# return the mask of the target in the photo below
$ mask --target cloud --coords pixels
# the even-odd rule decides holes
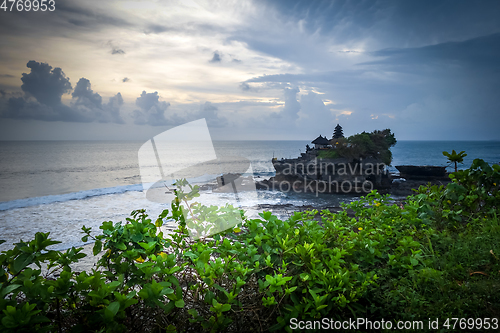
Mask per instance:
[[[131,80],[127,77],[124,77],[122,80],[123,83],[129,82]]]
[[[498,31],[500,27],[499,17],[500,13],[500,3],[496,1],[483,1],[480,5],[465,1],[442,0],[438,5],[431,1],[420,1],[416,2],[406,1],[386,1],[382,0],[366,1],[307,1],[295,2],[291,5],[288,0],[280,0],[269,2],[259,1],[269,14],[289,29],[296,28],[307,35],[314,35],[325,36],[340,45],[361,42],[370,45],[369,49],[378,49],[403,45],[411,47],[442,43],[447,41],[468,39]],[[281,50],[272,47],[272,39],[266,40],[266,35],[244,36],[249,39],[256,38],[250,41],[262,50],[277,53]],[[275,34],[279,28],[269,31],[269,35]]]
[[[123,49],[119,48],[112,43],[112,41],[110,41],[106,44],[111,47],[111,53],[112,55],[119,54],[124,54],[126,53]]]
[[[207,101],[200,107],[200,111],[197,115],[195,114],[192,120],[203,118],[205,118],[208,126],[213,127],[226,127],[228,123],[227,119],[219,116],[218,108],[211,103]]]
[[[349,69],[337,71],[307,71],[303,74],[289,74],[266,75],[250,79],[244,82],[293,84],[304,90],[314,87],[316,91],[324,91],[323,100],[335,101],[335,110],[349,110],[349,115],[338,115],[346,125],[358,131],[375,129],[375,126],[388,127],[399,133],[403,139],[438,139],[442,138],[459,139],[458,132],[454,134],[452,128],[470,124],[469,135],[474,138],[495,137],[491,124],[500,123],[500,114],[497,110],[500,100],[496,87],[500,86],[500,34],[496,33],[465,40],[441,43],[419,47],[405,47],[384,49],[367,53],[373,59],[358,64]],[[319,103],[313,108],[306,108],[308,95],[303,95],[300,100],[301,108],[297,122],[319,127],[324,122],[318,119],[316,125],[312,119],[320,116],[319,110],[315,115],[314,110],[323,109]],[[417,120],[422,123],[417,127]]]
[[[241,90],[245,91],[249,91],[253,88],[246,82],[241,82],[239,86]]]
[[[334,128],[337,123],[337,115],[331,111],[330,106],[325,104],[329,99],[325,98],[325,94],[318,93],[303,85],[300,87],[290,87],[280,86],[281,94],[281,98],[271,103],[267,102],[258,102],[248,103],[242,102],[240,107],[229,104],[227,108],[236,109],[242,109],[246,107],[248,112],[241,115],[242,120],[235,120],[247,128],[252,129],[254,135],[268,138],[305,139],[313,139],[320,134],[329,137],[332,135]],[[254,105],[257,107],[251,108],[247,107]]]
[[[17,96],[5,93],[1,94],[0,117],[18,119],[30,119],[48,121],[87,122],[105,122],[124,123],[119,113],[123,100],[119,93],[110,99],[108,103],[102,104],[102,97],[90,89],[90,81],[84,78],[80,79],[72,95],[73,99],[70,106],[63,104],[61,100],[63,95],[72,91],[72,85],[60,67],[53,68],[48,63],[40,63],[32,60],[27,63],[30,73],[23,73],[21,79],[23,83],[21,87],[25,96]]]
[[[43,15],[30,11],[13,11],[8,15],[3,15],[0,21],[0,32],[5,33],[4,36],[32,36],[34,44],[42,38],[60,36],[63,36],[66,40],[65,44],[76,35],[80,36],[87,33],[101,32],[108,28],[127,28],[132,27],[132,23],[128,21],[129,17],[125,17],[122,12],[115,9],[109,10],[96,8],[96,4],[91,1],[82,2],[70,1],[55,1],[56,10],[51,12],[50,21]],[[75,6],[76,3],[82,6]],[[49,0],[45,2],[49,5]]]
[[[46,47],[36,50],[45,59],[53,59],[63,52],[69,52],[64,68],[67,73],[87,73],[71,79],[74,87],[80,76],[88,77],[103,98],[98,104],[95,91],[67,103],[67,95],[53,92],[54,103],[44,102],[27,91],[19,97],[0,93],[2,116],[36,119],[75,119],[101,121],[92,114],[107,107],[108,99],[118,91],[103,91],[114,84],[129,82],[121,88],[123,96],[140,115],[133,120],[147,125],[150,111],[157,117],[157,123],[171,125],[205,115],[213,117],[215,125],[221,119],[257,137],[257,129],[289,138],[318,130],[324,135],[329,133],[319,129],[336,116],[346,122],[345,127],[371,131],[376,126],[386,127],[384,113],[393,116],[393,130],[404,134],[415,122],[448,110],[457,110],[456,96],[464,96],[462,111],[447,112],[446,124],[442,118],[422,122],[408,139],[419,139],[418,131],[439,139],[441,128],[471,124],[469,135],[473,137],[499,121],[498,102],[500,43],[499,2],[483,1],[480,5],[446,0],[437,5],[430,2],[346,1],[254,1],[248,4],[215,6],[199,1],[196,6],[156,2],[147,6],[113,5],[93,0],[85,3],[62,2],[49,21],[32,13],[13,13],[0,24],[6,47],[0,50],[0,58],[5,60],[0,73],[16,74],[20,55],[33,53],[40,41],[48,41]],[[133,92],[133,87],[142,83],[147,92],[159,91],[161,95],[152,108],[147,110],[133,104],[143,89]],[[0,89],[11,90],[13,80],[1,75]],[[101,51],[85,55],[86,61],[81,61],[81,50],[101,46]],[[276,105],[248,106],[242,102],[254,99],[262,104],[275,101]],[[162,104],[163,91],[169,91],[171,106]],[[256,118],[255,127],[244,122]],[[126,81],[123,75],[134,77],[134,82]],[[118,82],[111,83],[108,77],[116,77]],[[139,47],[142,52],[129,53]],[[120,64],[109,63],[119,58]],[[116,44],[105,45],[109,39]],[[168,78],[158,81],[158,75]]]
[[[128,21],[120,17],[104,14],[100,11],[93,8],[85,8],[77,6],[70,2],[59,2],[57,5],[57,12],[67,17],[68,22],[79,27],[83,27],[97,29],[101,26],[126,27],[132,25]]]
[[[48,106],[31,99],[26,99],[23,97],[11,97],[5,101],[7,102],[2,103],[4,108],[1,111],[1,117],[5,118],[20,119],[28,119],[52,121],[63,120],[68,120],[71,116],[71,110],[63,105],[53,106],[55,107]]]
[[[29,74],[23,72],[21,80],[23,83],[21,87],[24,92],[36,98],[37,101],[48,106],[57,106],[61,104],[61,99],[62,95],[71,91],[72,87],[68,77],[66,77],[61,68],[57,67],[53,69],[51,66],[46,63],[40,63],[32,60],[27,63],[27,67],[31,69]]]
[[[27,67],[30,68],[30,73],[23,73],[21,80],[23,83],[21,87],[25,95],[21,97],[9,97],[7,101],[2,104],[3,108],[0,112],[0,116],[4,118],[25,119],[31,119],[51,121],[55,121],[59,120],[66,121],[86,121],[68,107],[61,103],[61,96],[73,90],[69,80],[65,75],[61,68],[53,68],[46,63],[40,63],[32,60],[27,63]]]
[[[409,69],[411,67],[416,71],[421,71],[423,66],[427,68],[433,66],[432,70],[439,69],[459,69],[464,67],[485,68],[489,71],[500,69],[500,33],[497,33],[457,42],[449,42],[414,48],[395,48],[379,50],[370,54],[381,59],[362,63],[359,65],[382,65],[397,70],[398,67],[405,66]]]
[[[167,109],[170,110],[170,103],[163,101],[159,101],[160,97],[158,92],[150,93],[143,92],[136,100],[136,104],[139,108],[139,110],[134,110],[132,116],[136,125],[165,126],[177,126],[198,119],[205,118],[209,127],[223,127],[227,126],[228,122],[226,118],[220,116],[218,108],[208,101],[200,105],[198,110],[193,111],[191,106],[184,106],[184,107],[180,114],[173,112],[166,113]],[[187,107],[189,109],[183,109]]]
[[[285,104],[282,111],[279,114],[279,116],[294,121],[298,118],[298,114],[301,109],[301,105],[297,100],[297,94],[301,91],[297,88],[285,88],[284,92],[284,96]]]
[[[141,110],[134,110],[132,115],[134,119],[134,123],[137,125],[141,125],[162,126],[171,125],[165,117],[165,112],[170,105],[170,103],[164,101],[160,102],[158,92],[150,93],[146,93],[146,91],[143,91],[140,97],[136,98],[136,104]]]
[[[120,108],[123,104],[123,99],[120,93],[117,94],[109,99],[108,103],[102,105],[102,98],[98,93],[94,93],[91,88],[91,84],[89,80],[85,78],[81,78],[78,82],[72,94],[73,100],[71,104],[72,108],[79,113],[84,115],[93,121],[97,121],[103,123],[114,123],[123,124],[124,122],[120,115]]]
[[[214,63],[221,62],[221,57],[218,51],[215,51],[212,59],[208,61],[211,63]]]
[[[154,24],[149,24],[144,32],[146,34],[159,34],[168,31],[173,30],[169,27],[163,26],[164,25]]]
[[[119,48],[113,47],[111,51],[112,56],[113,55],[118,54],[125,54],[125,51]]]
[[[321,97],[322,95],[310,91],[307,95],[302,95],[300,101],[301,108],[298,114],[299,118],[297,122],[302,125],[313,126],[317,127],[323,125],[325,121],[329,120],[333,120],[332,114],[327,108],[324,103]]]

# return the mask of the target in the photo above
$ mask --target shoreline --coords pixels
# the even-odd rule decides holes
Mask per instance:
[[[264,211],[270,211],[280,219],[284,220],[292,216],[294,212],[300,212],[308,210],[316,210],[320,211],[325,209],[335,213],[342,211],[341,205],[334,203],[308,203],[301,205],[286,203],[262,203],[249,207],[242,208],[252,213],[249,218],[258,218],[257,213]],[[422,180],[413,180],[399,181],[395,182],[389,191],[378,191],[382,194],[390,194],[393,199],[396,203],[403,203],[407,196],[416,193],[411,189],[416,189],[420,186],[429,184],[434,185],[447,185],[452,180],[441,180],[428,181]],[[96,263],[99,257],[93,255],[93,242],[78,246],[74,248],[83,248],[82,253],[88,255],[78,261],[80,262],[70,265],[74,271],[91,271],[91,269],[96,267]],[[176,226],[167,224],[164,225],[164,233],[174,230]],[[347,196],[344,198],[356,200],[359,196]],[[215,187],[218,185],[212,184],[204,184],[205,187]],[[71,246],[59,250],[63,252],[72,247]],[[349,217],[354,217],[353,212],[348,212]],[[4,250],[12,249],[12,244],[10,247]],[[258,190],[264,192],[266,190]]]

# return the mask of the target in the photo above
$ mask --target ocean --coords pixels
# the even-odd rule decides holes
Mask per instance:
[[[37,231],[51,232],[51,238],[63,242],[52,247],[59,250],[82,245],[80,229],[84,225],[97,231],[103,221],[123,221],[134,209],[146,209],[152,218],[170,207],[169,203],[148,201],[144,195],[138,153],[144,142],[120,141],[14,141],[0,143],[0,238],[7,242],[0,245],[0,250],[5,250],[21,239],[30,240]],[[185,155],[174,162],[185,168],[196,165],[193,181],[200,184],[213,180],[215,176],[240,168],[242,160],[249,162],[254,177],[264,179],[274,175],[271,158],[296,158],[303,152],[308,141],[214,141],[215,154],[221,159],[219,164],[199,164],[199,154]],[[481,158],[491,164],[500,162],[500,141],[400,141],[392,148],[393,162],[389,170],[395,173],[394,165],[446,165],[446,160],[441,151],[464,150],[468,155],[461,167],[468,167],[474,158]],[[249,216],[256,216],[258,212],[254,207],[259,204],[280,205],[337,205],[341,202],[353,200],[354,196],[342,195],[323,195],[288,193],[273,191],[258,191],[254,193],[241,193],[237,203],[248,211]],[[205,191],[200,198],[204,203],[219,205],[228,202],[235,203],[231,194]]]

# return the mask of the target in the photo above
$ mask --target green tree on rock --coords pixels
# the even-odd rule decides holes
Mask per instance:
[[[379,159],[387,165],[390,165],[392,161],[392,154],[390,150],[397,142],[396,138],[389,128],[384,130],[376,130],[371,133],[364,132],[350,136],[346,139],[340,139],[338,142],[342,144],[337,145],[337,151],[339,156],[357,160],[361,158],[373,157]]]
[[[464,160],[464,157],[468,155],[464,152],[466,151],[461,151],[460,153],[456,153],[455,149],[454,151],[453,149],[451,154],[445,151],[441,153],[448,158],[449,164],[454,164],[455,172],[459,171],[458,170],[457,164],[459,163],[462,164]]]

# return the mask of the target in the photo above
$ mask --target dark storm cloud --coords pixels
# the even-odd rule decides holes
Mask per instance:
[[[441,43],[450,39],[468,39],[483,35],[489,34],[493,31],[500,32],[500,2],[493,0],[486,0],[479,3],[468,1],[445,0],[435,1],[431,0],[411,1],[388,1],[384,0],[366,1],[345,0],[335,1],[294,1],[282,0],[280,1],[259,1],[263,5],[276,9],[283,18],[287,20],[301,21],[303,28],[310,33],[316,32],[335,38],[337,43],[370,37],[378,38],[382,43],[397,44],[420,44]]]
[[[210,63],[214,63],[221,62],[221,57],[218,51],[215,51],[211,60],[209,60]]]
[[[362,63],[365,65],[382,65],[394,68],[401,66],[428,65],[452,67],[454,70],[458,66],[478,69],[483,67],[489,71],[495,71],[500,69],[500,33],[496,33],[459,42],[449,42],[417,48],[401,48],[385,49],[370,53],[376,57],[384,57],[385,59]]]
[[[241,29],[231,34],[226,40],[243,42],[252,50],[295,63],[302,67],[318,70],[331,59],[331,51],[340,54],[338,50],[328,48],[332,43],[348,49],[349,53],[341,49],[341,53],[362,55],[364,51],[369,51],[397,47],[417,47],[454,41],[460,41],[500,32],[500,1],[483,1],[479,3],[464,1],[445,0],[439,1],[388,1],[384,0],[372,1],[288,1],[259,1],[261,7],[271,14],[266,20],[256,20],[245,30]],[[268,27],[266,33],[262,33],[262,26]],[[363,52],[355,52],[357,47],[361,48]]]
[[[10,97],[6,102],[2,104],[1,116],[5,118],[24,119],[31,119],[53,121],[61,120],[64,121],[86,121],[70,108],[61,103],[61,99],[62,95],[71,91],[72,87],[70,82],[63,72],[61,68],[53,68],[49,65],[45,63],[39,63],[35,61],[29,61],[26,66],[31,69],[30,73],[23,73],[21,80],[23,83],[21,87],[26,96],[21,97]]]
[[[112,16],[108,13],[90,8],[89,9],[74,5],[75,4],[68,1],[64,2],[60,1],[61,2],[57,2],[57,10],[59,14],[68,15],[68,22],[76,25],[80,27],[86,27],[93,28],[104,25],[120,27],[126,27],[132,25],[129,22],[119,17]]]
[[[122,28],[133,27],[133,25],[114,11],[104,11],[93,8],[91,3],[85,8],[86,2],[68,1],[55,1],[56,10],[51,12],[31,11],[13,11],[8,13],[8,15],[2,15],[2,19],[0,19],[0,32],[11,36],[16,35],[25,36],[28,34],[32,36],[63,36],[67,38],[70,33],[86,31],[99,31],[108,26]]]
[[[141,110],[134,110],[132,115],[134,119],[134,123],[138,125],[164,126],[169,125],[169,121],[165,118],[165,112],[170,105],[170,103],[164,101],[160,102],[158,92],[150,93],[146,93],[146,91],[143,91],[140,97],[136,98],[136,104]]]
[[[123,99],[120,93],[110,98],[107,104],[102,104],[102,98],[98,93],[94,93],[91,88],[91,84],[89,80],[85,78],[81,78],[78,82],[72,94],[73,100],[71,104],[72,108],[81,114],[85,114],[89,118],[102,123],[116,123],[123,124],[124,122],[120,115],[120,108],[123,104]]]
[[[61,99],[63,95],[72,91],[72,85],[60,67],[53,68],[48,63],[40,63],[32,60],[27,63],[30,73],[23,73],[21,79],[23,83],[21,87],[25,96],[10,96],[2,94],[0,106],[0,117],[18,119],[30,119],[48,121],[87,122],[97,121],[123,123],[119,113],[119,108],[124,103],[120,93],[111,98],[107,104],[102,104],[102,97],[90,89],[90,81],[83,78],[79,81],[73,93],[73,100],[70,107],[62,103]]]
[[[38,102],[50,106],[55,106],[61,104],[61,96],[66,93],[70,92],[72,88],[71,84],[60,67],[53,68],[46,63],[39,63],[32,60],[27,63],[27,67],[31,69],[29,74],[23,72],[21,80],[23,83],[21,87],[24,92],[36,98]]]

